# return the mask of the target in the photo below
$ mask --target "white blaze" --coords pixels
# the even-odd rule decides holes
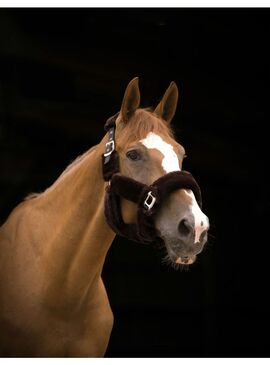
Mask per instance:
[[[164,157],[162,161],[162,166],[165,172],[167,173],[175,171],[181,171],[180,167],[179,162],[177,155],[173,149],[173,146],[166,142],[158,135],[150,131],[145,139],[139,141],[143,144],[143,145],[149,149],[156,149],[160,151]],[[195,197],[192,191],[185,190],[186,194],[187,194],[192,198],[191,205],[191,210],[194,217],[195,225],[195,242],[198,242],[201,234],[203,231],[209,228],[209,224],[207,216],[203,213],[198,205]]]
[[[202,232],[209,228],[209,222],[207,216],[201,211],[200,207],[199,207],[193,192],[189,190],[190,191],[184,190],[186,194],[187,194],[192,198],[191,209],[195,222],[195,243],[198,242]]]
[[[168,143],[167,143],[158,135],[152,132],[150,132],[145,139],[139,141],[149,149],[156,149],[160,151],[163,155],[164,157],[162,161],[162,166],[165,172],[167,173],[175,171],[180,171],[179,161],[177,156],[174,150],[173,151],[173,146]]]

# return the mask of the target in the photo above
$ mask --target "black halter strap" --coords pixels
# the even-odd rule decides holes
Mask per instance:
[[[109,138],[107,143],[105,149],[104,153],[102,157],[103,161],[102,165],[103,169],[103,177],[105,181],[110,181],[110,180],[114,174],[119,172],[119,159],[117,151],[116,153],[116,149],[115,132],[116,126],[115,122],[119,114],[119,113],[115,114],[115,115],[108,119],[104,127],[105,131],[109,132],[108,133]]]
[[[116,233],[135,241],[147,244],[162,240],[157,235],[155,227],[154,219],[165,198],[173,191],[180,189],[190,189],[194,192],[197,202],[201,207],[201,192],[198,184],[189,172],[185,171],[177,171],[168,173],[156,180],[149,186],[126,176],[120,175],[119,162],[119,157],[116,149],[115,132],[116,126],[115,122],[119,113],[118,113],[106,121],[105,130],[108,132],[109,138],[106,144],[105,151],[102,157],[103,173],[104,180],[109,182],[106,193],[105,202],[105,216],[108,224]],[[120,197],[131,201],[137,204],[137,220],[136,224],[127,224],[123,221],[120,202]]]

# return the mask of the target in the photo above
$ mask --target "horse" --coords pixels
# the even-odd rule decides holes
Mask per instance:
[[[175,140],[170,124],[176,110],[178,99],[178,89],[175,82],[171,83],[156,108],[140,108],[140,95],[138,77],[130,81],[126,88],[120,110],[108,127],[109,141],[107,132],[99,144],[91,148],[75,160],[48,189],[38,194],[31,194],[14,209],[0,229],[0,356],[26,357],[101,357],[105,355],[113,325],[113,315],[102,278],[102,271],[106,255],[117,232],[122,226],[110,221],[110,216],[120,216],[124,227],[137,227],[139,203],[142,224],[152,217],[152,233],[154,240],[160,238],[173,266],[191,265],[206,244],[209,220],[200,208],[198,191],[195,195],[195,182],[183,184],[181,178],[191,182],[191,175],[182,171],[182,163],[185,156],[185,148]],[[113,184],[116,191],[122,183],[121,176],[134,184],[125,186],[114,210],[110,205]],[[167,192],[160,201],[159,209],[151,216],[150,212],[159,198],[154,194],[161,185]],[[135,189],[141,197],[143,190],[147,193],[141,204],[135,196]],[[116,158],[118,168],[107,178],[106,164],[109,160],[107,170],[115,170]],[[129,200],[128,191],[134,197]]]

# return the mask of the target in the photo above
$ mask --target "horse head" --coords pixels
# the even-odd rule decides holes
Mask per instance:
[[[173,172],[182,170],[182,164],[185,157],[185,148],[175,140],[170,124],[176,110],[178,99],[178,89],[174,81],[170,84],[163,97],[155,109],[140,109],[140,94],[138,82],[138,78],[134,78],[128,85],[124,94],[120,112],[116,120],[115,138],[119,160],[120,174],[148,186],[161,177]],[[154,219],[154,223],[157,234],[164,242],[167,252],[167,256],[173,264],[188,265],[193,263],[198,255],[202,250],[207,240],[207,232],[209,228],[209,221],[207,217],[202,211],[191,189],[181,188],[168,193]],[[121,197],[121,209],[123,220],[126,224],[135,224],[137,217],[137,204]]]

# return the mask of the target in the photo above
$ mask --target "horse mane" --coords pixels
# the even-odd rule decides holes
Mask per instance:
[[[170,125],[153,113],[153,111],[149,108],[145,109],[137,109],[131,119],[126,123],[120,123],[124,125],[119,132],[118,139],[122,141],[124,145],[128,144],[135,141],[138,141],[145,138],[149,132],[153,132],[162,136],[174,139],[174,134],[170,126]]]
[[[89,154],[93,152],[96,148],[98,146],[94,146],[91,148],[81,155],[80,155],[67,166],[65,170],[64,170],[53,184],[43,192],[39,193],[31,193],[27,195],[24,199],[24,201],[26,201],[39,197],[40,195],[45,193],[51,189],[62,180],[63,177],[65,176],[75,167]]]

